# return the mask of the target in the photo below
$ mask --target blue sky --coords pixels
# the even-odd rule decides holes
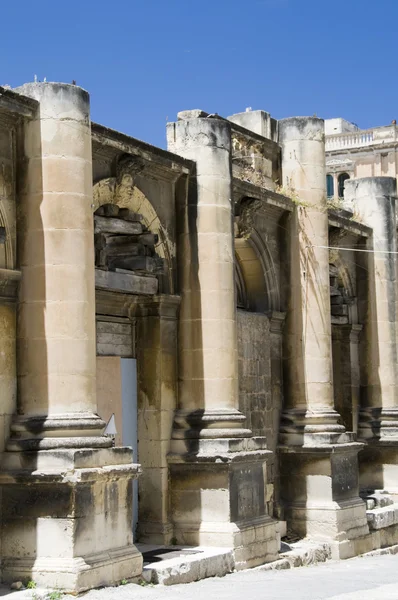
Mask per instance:
[[[390,123],[393,118],[398,119],[398,95],[396,33],[398,18],[398,0],[246,0],[95,0],[21,0],[2,4],[0,47],[0,84],[19,85],[34,78],[70,82],[74,79],[91,93],[92,119],[154,144],[165,147],[165,123],[174,120],[178,110],[198,108],[226,116],[249,108],[268,110],[276,119],[295,115],[342,116],[353,121],[363,128]]]

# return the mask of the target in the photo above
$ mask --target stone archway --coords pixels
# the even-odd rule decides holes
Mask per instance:
[[[250,237],[246,238],[240,237],[235,239],[235,254],[237,266],[237,275],[238,297],[242,295],[243,289],[245,296],[245,309],[253,312],[262,313],[267,313],[270,311],[280,310],[280,297],[279,286],[274,265],[271,254],[266,243],[254,228],[251,231]]]
[[[130,156],[125,156],[120,159],[117,165],[117,173],[116,177],[105,178],[97,182],[93,188],[93,213],[97,211],[101,205],[114,204],[121,208],[127,209],[141,217],[141,221],[145,229],[156,237],[155,249],[156,255],[164,260],[164,275],[160,279],[160,291],[164,293],[175,294],[172,264],[172,254],[165,231],[157,214],[151,203],[139,188],[135,186],[135,175],[141,168],[136,159]]]

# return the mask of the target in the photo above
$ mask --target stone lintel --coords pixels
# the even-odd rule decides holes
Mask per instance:
[[[153,295],[157,293],[158,289],[158,281],[156,277],[146,277],[137,275],[130,272],[108,271],[99,269],[95,269],[95,282],[96,288],[101,288],[110,289],[117,292],[122,292],[134,294]]]

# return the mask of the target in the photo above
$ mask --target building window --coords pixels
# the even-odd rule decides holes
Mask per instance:
[[[343,173],[339,175],[338,180],[338,196],[339,198],[343,198],[344,196],[344,185],[346,180],[351,178],[350,177],[347,173]]]
[[[333,198],[334,196],[334,180],[332,175],[331,174],[327,174],[326,180],[327,190],[327,197],[329,198]]]

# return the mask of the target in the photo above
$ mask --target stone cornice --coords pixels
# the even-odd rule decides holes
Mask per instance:
[[[156,147],[129,136],[96,123],[92,123],[91,127],[93,147],[93,156],[105,155],[109,158],[115,158],[121,154],[127,154],[139,157],[143,162],[146,173],[152,174],[154,177],[161,178],[171,181],[175,181],[180,175],[191,173],[194,169],[194,162],[190,161],[170,152]]]
[[[352,219],[346,217],[340,214],[334,209],[329,208],[328,211],[329,226],[336,227],[339,229],[343,229],[359,237],[370,237],[372,233],[372,229],[369,227]]]
[[[19,120],[20,118],[31,119],[33,118],[39,105],[37,101],[14,91],[0,86],[0,115],[4,121],[8,121],[12,124]]]
[[[283,212],[287,211],[291,213],[294,209],[294,202],[288,197],[271,190],[263,188],[254,184],[237,178],[233,178],[233,198],[235,202],[239,202],[243,197],[253,198],[261,201],[265,204],[276,208]]]

